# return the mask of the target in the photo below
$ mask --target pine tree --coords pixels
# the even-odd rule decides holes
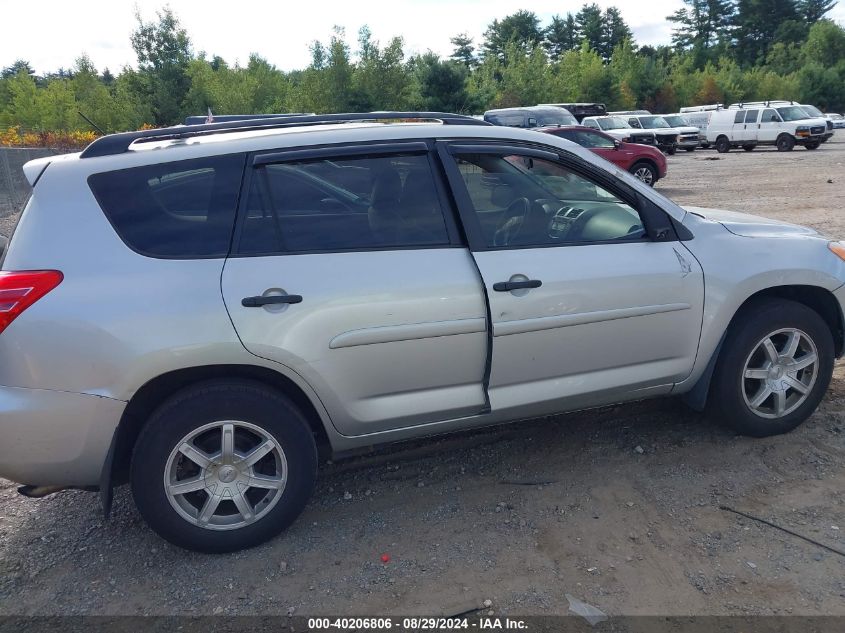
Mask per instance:
[[[598,52],[602,50],[605,37],[604,21],[601,9],[596,3],[588,5],[585,3],[575,16],[575,22],[577,26],[579,39],[582,41],[586,41],[590,49]]]
[[[837,0],[800,0],[798,4],[798,9],[799,13],[808,24],[812,24],[823,18],[837,4]]]
[[[565,51],[576,50],[579,46],[578,31],[574,16],[569,12],[564,19],[555,14],[552,18],[551,22],[545,31],[545,36],[544,45],[551,59],[557,61]]]
[[[451,60],[464,64],[468,68],[475,66],[477,62],[474,54],[475,50],[472,38],[465,33],[461,33],[456,36],[451,38],[450,41],[455,48],[450,56]]]

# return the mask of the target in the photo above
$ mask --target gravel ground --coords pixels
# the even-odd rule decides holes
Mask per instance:
[[[720,508],[727,506],[771,521],[833,548],[845,550],[845,370],[838,364],[828,396],[809,422],[790,435],[760,440],[737,437],[672,400],[653,401],[549,418],[404,445],[361,458],[323,465],[317,491],[304,514],[285,535],[250,551],[217,557],[185,552],[166,544],[145,527],[125,489],[118,490],[112,520],[102,521],[94,494],[72,491],[35,501],[18,496],[13,484],[0,480],[0,614],[454,614],[490,601],[497,614],[565,614],[568,608],[566,592],[612,615],[771,614],[845,614],[843,557],[810,542]],[[810,225],[838,238],[845,238],[845,142],[833,141],[816,151],[697,152],[670,157],[670,175],[657,188],[682,204],[731,208]]]

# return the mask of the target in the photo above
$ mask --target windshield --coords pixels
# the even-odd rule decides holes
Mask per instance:
[[[596,120],[602,130],[609,130],[631,128],[631,126],[624,120],[618,117],[597,118]]]
[[[578,123],[574,116],[573,116],[561,108],[559,112],[547,112],[537,113],[535,117],[537,121],[537,126],[561,126],[578,125]]]
[[[778,113],[779,113],[784,121],[795,121],[810,118],[802,108],[795,106],[790,106],[786,107],[781,107],[777,108]]]
[[[682,116],[678,115],[671,115],[662,117],[667,121],[669,125],[678,127],[689,126],[689,123]]]
[[[823,117],[825,116],[819,109],[814,106],[810,105],[802,105],[801,108],[807,112],[810,116],[815,117]]]
[[[670,126],[663,117],[657,116],[644,116],[638,118],[643,128],[669,128]]]

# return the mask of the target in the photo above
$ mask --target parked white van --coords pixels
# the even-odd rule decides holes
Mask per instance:
[[[728,109],[714,111],[711,116],[706,135],[707,141],[715,145],[718,152],[724,153],[735,147],[741,147],[747,151],[752,151],[758,144],[775,145],[779,151],[791,151],[796,144],[801,145],[810,150],[818,149],[826,131],[826,123],[824,119],[809,118],[803,109],[795,105],[789,105],[772,107],[758,106],[743,106],[732,106]]]
[[[679,112],[691,125],[700,129],[700,146],[705,149],[711,146],[706,137],[707,129],[713,112],[720,110],[723,106],[720,104],[682,107]]]

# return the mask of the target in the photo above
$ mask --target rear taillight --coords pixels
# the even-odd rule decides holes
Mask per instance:
[[[49,270],[41,271],[0,271],[0,333],[25,310],[57,286],[63,279],[63,274],[59,271]]]

